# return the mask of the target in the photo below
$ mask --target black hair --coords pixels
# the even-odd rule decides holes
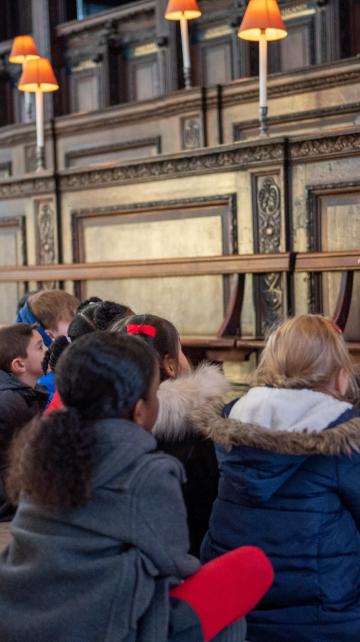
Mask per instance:
[[[96,441],[96,420],[118,418],[132,419],[135,406],[139,399],[147,399],[157,365],[156,353],[136,337],[119,335],[96,331],[91,334],[82,337],[68,348],[59,359],[56,376],[57,386],[66,409],[35,420],[22,430],[13,445],[7,487],[14,502],[21,492],[35,503],[54,508],[60,508],[83,505],[89,500],[91,492],[91,476],[93,467]]]
[[[42,361],[42,368],[45,375],[48,371],[49,367],[53,372],[55,370],[55,366],[58,360],[65,348],[69,346],[69,341],[67,337],[63,336],[58,336],[52,343],[45,353],[44,357]]]
[[[69,341],[73,342],[80,337],[97,330],[107,330],[110,324],[133,313],[127,306],[110,301],[103,301],[97,297],[93,297],[81,303],[74,318],[69,325],[68,330]],[[68,341],[66,337],[58,337],[51,345],[45,354],[42,364],[43,370],[46,375],[49,367],[54,371],[58,360],[62,352],[68,346]]]
[[[119,332],[127,334],[127,325],[152,326],[155,330],[155,336],[150,336],[142,332],[139,335],[144,342],[155,348],[159,360],[161,381],[167,378],[163,365],[163,359],[167,356],[175,360],[178,365],[179,357],[179,335],[177,330],[171,322],[163,318],[150,314],[144,314],[142,315],[134,315],[120,321],[116,321],[111,327],[111,331],[115,332]]]
[[[78,313],[84,309],[86,307],[91,304],[100,303],[102,302],[102,299],[96,296],[92,296],[94,297],[89,297],[89,298],[83,301],[81,301],[77,309],[76,313]]]

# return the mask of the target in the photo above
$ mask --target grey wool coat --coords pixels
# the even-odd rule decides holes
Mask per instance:
[[[111,418],[97,423],[97,463],[93,477],[93,492],[89,503],[84,507],[51,512],[22,499],[12,525],[13,540],[0,559],[0,642],[163,642],[167,639],[169,616],[169,587],[196,571],[201,564],[187,553],[189,545],[185,509],[180,486],[184,474],[180,463],[172,457],[156,452],[156,442],[153,436],[131,422]]]

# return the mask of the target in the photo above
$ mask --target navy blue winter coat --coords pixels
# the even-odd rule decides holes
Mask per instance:
[[[210,410],[204,410],[196,416],[199,429],[216,442],[220,468],[219,492],[213,508],[209,529],[202,546],[202,561],[208,561],[238,546],[253,545],[260,547],[270,558],[275,568],[275,583],[260,604],[248,617],[248,640],[254,642],[360,642],[360,420],[357,413],[349,411],[330,427],[319,433],[276,431],[220,417]]]

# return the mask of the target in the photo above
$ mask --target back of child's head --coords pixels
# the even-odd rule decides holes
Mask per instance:
[[[139,398],[146,399],[148,390],[155,370],[155,352],[135,337],[128,337],[97,331],[91,333],[80,338],[67,349],[60,358],[57,365],[56,376],[57,387],[64,405],[68,408],[73,408],[85,419],[93,419],[117,417],[124,418],[131,418],[133,409]]]
[[[80,304],[75,316],[69,325],[68,330],[67,337],[63,336],[57,337],[48,349],[43,360],[43,369],[45,374],[48,370],[49,365],[54,372],[58,360],[63,351],[68,345],[69,342],[73,342],[80,337],[98,330],[106,330],[115,320],[119,320],[133,313],[127,306],[110,301],[103,301],[97,297],[93,297]]]
[[[157,362],[155,352],[135,337],[126,337],[98,331],[81,337],[65,351],[59,360],[56,375],[57,386],[66,409],[36,420],[24,429],[14,444],[8,482],[8,489],[14,501],[23,493],[35,503],[56,508],[82,505],[88,501],[91,490],[91,475],[94,463],[96,440],[95,422],[102,419],[121,418],[132,420],[135,406],[140,399],[146,400],[156,374]]]
[[[81,304],[75,316],[68,329],[68,336],[72,342],[79,337],[96,329],[101,330],[107,330],[113,323],[133,314],[132,310],[127,306],[111,301],[103,301],[95,298],[87,300],[86,305]]]
[[[178,332],[175,327],[170,321],[152,314],[145,314],[130,316],[123,320],[115,322],[110,329],[114,332],[118,332],[140,336],[143,340],[154,348],[158,354],[161,373],[161,379],[167,378],[162,365],[165,357],[169,357],[177,363],[179,358],[180,341]]]
[[[19,357],[25,359],[27,356],[27,351],[36,326],[31,324],[20,323],[0,328],[0,369],[5,371],[11,374],[11,365],[14,359],[19,358]]]
[[[341,332],[332,320],[316,314],[307,314],[288,319],[270,334],[260,360],[254,379],[254,385],[266,385],[279,388],[302,389],[309,389],[322,392],[333,392],[332,383],[340,371],[345,371],[349,381],[346,397],[353,398],[357,395],[357,388],[354,367],[344,339]]]
[[[73,318],[79,305],[78,299],[74,296],[63,290],[57,289],[51,290],[43,290],[28,297],[27,304],[37,319],[45,329],[56,330],[60,321],[70,322]]]

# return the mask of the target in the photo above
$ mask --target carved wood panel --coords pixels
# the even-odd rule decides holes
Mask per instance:
[[[254,243],[254,253],[276,253],[280,251],[281,239],[281,202],[280,179],[279,174],[256,174],[252,176]],[[256,332],[258,336],[262,336],[282,319],[284,311],[284,287],[282,275],[278,273],[270,273],[254,277],[254,295],[256,315]]]
[[[56,213],[54,201],[50,200],[45,200],[35,201],[35,219],[36,261],[38,265],[48,265],[58,262],[56,219]],[[40,283],[39,287],[55,288],[57,286],[56,282],[49,282],[45,283]]]

